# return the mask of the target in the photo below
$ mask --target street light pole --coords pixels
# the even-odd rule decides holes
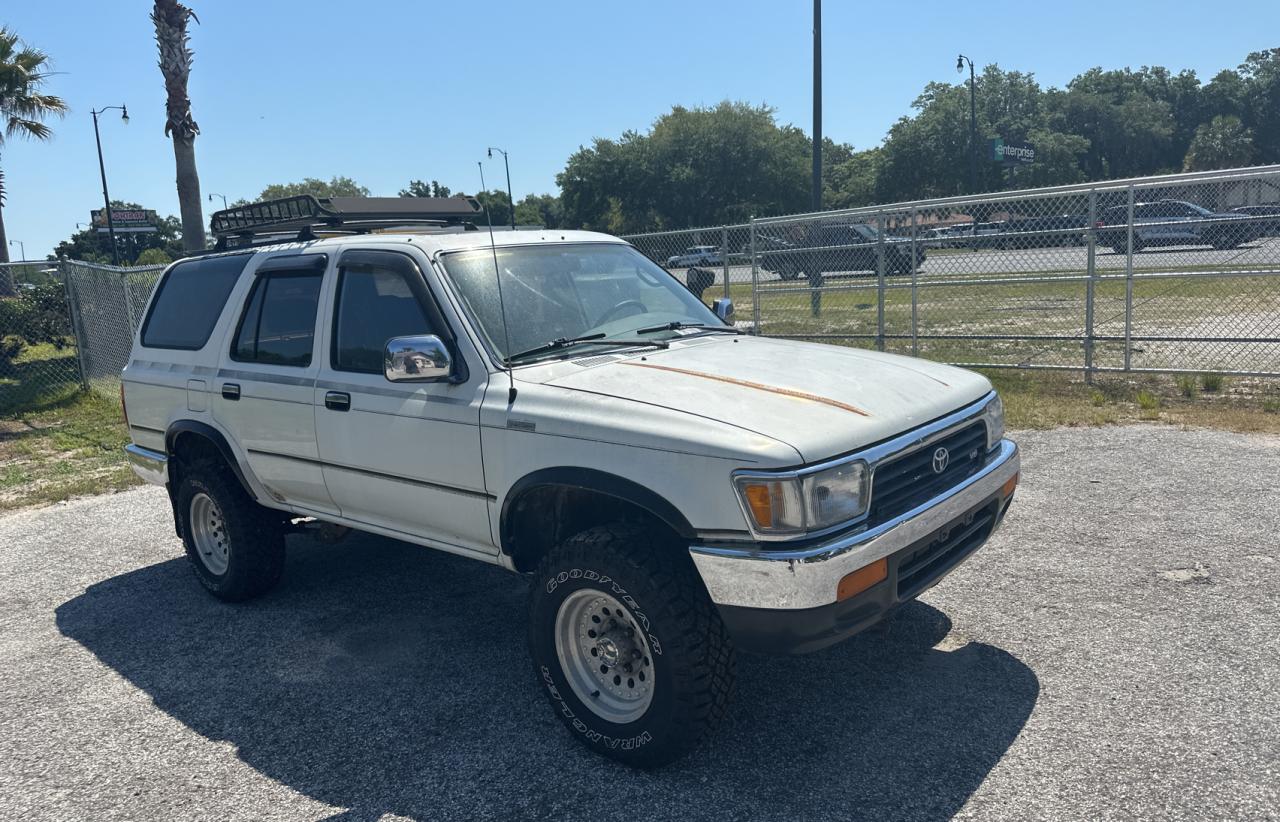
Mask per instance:
[[[492,157],[492,152],[497,151],[501,153],[504,159],[504,166],[506,173],[506,177],[510,207],[510,226],[513,231],[516,227],[515,218],[515,204],[512,191],[509,170],[508,155],[506,151],[500,148],[492,147],[488,147],[488,156]]]
[[[812,180],[811,210],[816,212],[821,210],[822,184],[821,176],[822,164],[822,111],[821,0],[814,0],[813,19],[813,117]]]
[[[10,240],[8,244],[11,246],[15,244],[19,245],[21,258],[20,262],[26,262],[25,250],[25,246],[22,241],[14,240]]]
[[[975,71],[973,61],[961,53],[958,57],[956,67],[958,72],[962,72],[966,62],[968,63],[970,78],[970,134],[969,193],[977,193],[977,151],[976,104],[976,88]]]
[[[221,198],[223,205],[223,209],[225,210],[228,208],[226,195],[214,193],[208,193],[207,200],[212,203],[214,196]]]
[[[93,119],[104,201],[104,211],[108,226],[113,262],[116,267],[120,265],[118,245],[117,246],[105,172],[105,168],[98,124],[98,116],[108,110],[121,109],[123,122],[127,124],[129,119],[126,104],[119,106],[111,106],[96,110],[91,110]]]

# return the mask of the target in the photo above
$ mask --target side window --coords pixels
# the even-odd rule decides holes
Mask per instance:
[[[142,328],[141,343],[143,347],[188,350],[198,350],[205,346],[235,284],[252,255],[241,254],[197,259],[178,263],[170,268],[160,284]]]
[[[420,298],[423,291],[420,272],[408,259],[388,259],[385,264],[362,264],[342,267],[335,307],[332,364],[334,370],[382,374],[384,350],[387,342],[394,337],[441,333],[429,319]]]
[[[232,360],[302,367],[311,364],[319,294],[322,277],[320,272],[281,271],[257,276],[239,324],[231,354]]]

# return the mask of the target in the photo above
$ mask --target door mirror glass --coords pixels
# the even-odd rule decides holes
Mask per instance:
[[[436,335],[418,335],[393,338],[387,342],[384,353],[384,373],[387,380],[395,382],[433,381],[448,378],[452,372],[451,357],[443,341]]]
[[[729,298],[719,298],[714,301],[712,307],[713,312],[724,322],[729,323],[734,313],[733,301]]]

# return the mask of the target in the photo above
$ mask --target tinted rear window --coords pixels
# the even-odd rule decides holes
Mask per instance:
[[[204,347],[221,313],[230,292],[252,255],[245,254],[193,260],[176,264],[165,276],[153,301],[142,331],[141,342],[144,347],[195,350]]]

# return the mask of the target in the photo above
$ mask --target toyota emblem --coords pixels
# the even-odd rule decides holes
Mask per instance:
[[[949,452],[945,447],[939,447],[934,452],[932,460],[932,467],[935,474],[940,474],[944,472],[948,466],[950,457]]]

